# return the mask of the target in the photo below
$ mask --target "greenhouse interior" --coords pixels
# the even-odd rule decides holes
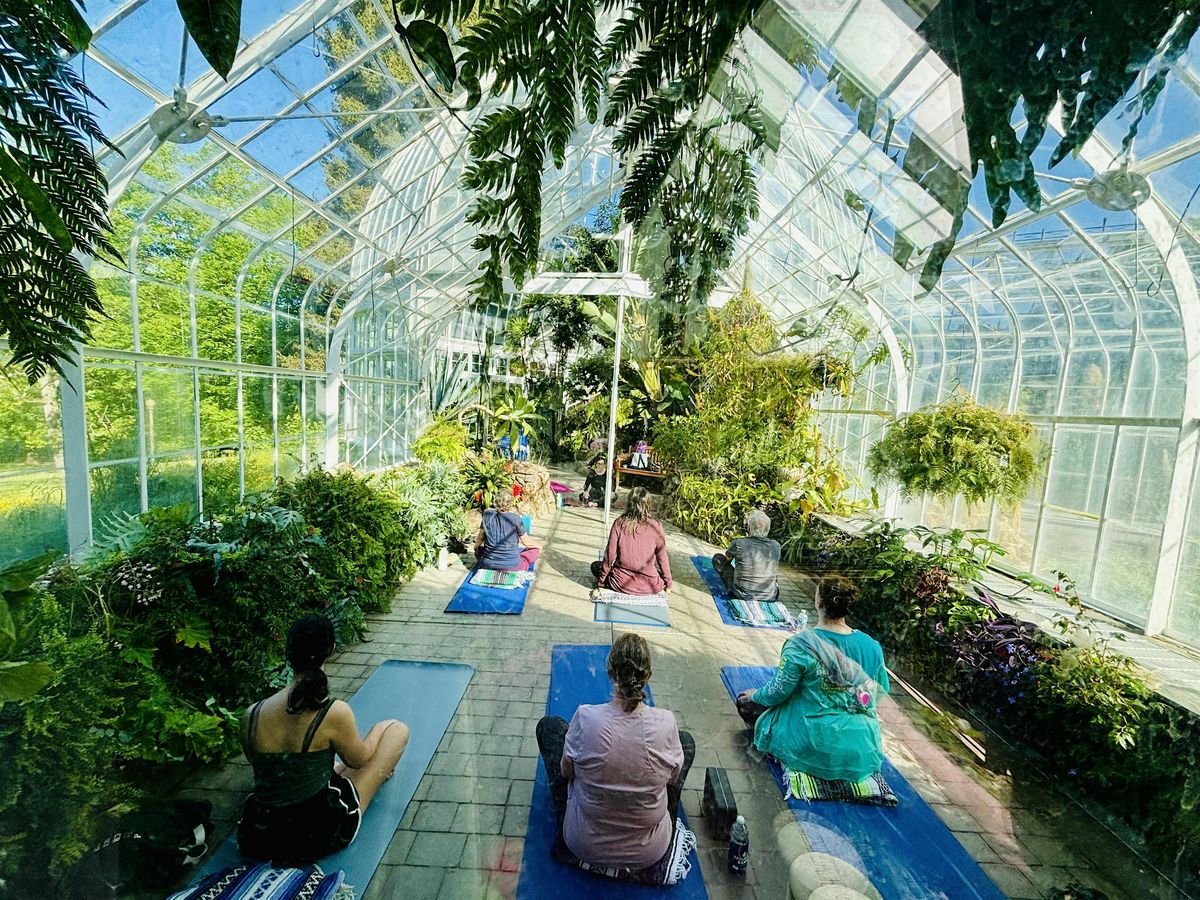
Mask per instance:
[[[0,2],[0,792],[0,898],[539,900],[558,896],[748,900],[1200,898],[1200,44],[1195,0],[25,0]]]

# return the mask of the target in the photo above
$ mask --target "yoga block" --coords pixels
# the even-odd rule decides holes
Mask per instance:
[[[702,814],[708,823],[711,836],[715,839],[728,840],[730,836],[730,830],[737,816],[737,805],[729,783],[728,774],[724,768],[709,766],[706,770],[705,783],[701,807]]]

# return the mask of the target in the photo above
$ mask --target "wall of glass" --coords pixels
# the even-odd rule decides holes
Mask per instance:
[[[465,378],[509,379],[498,341],[508,309],[467,309],[480,257],[461,182],[468,128],[489,106],[450,115],[391,27],[392,8],[381,0],[273,0],[245,5],[240,53],[227,82],[216,76],[187,42],[169,0],[110,0],[88,6],[96,41],[76,69],[106,105],[95,112],[121,153],[96,148],[108,176],[119,259],[93,263],[107,314],[64,376],[33,385],[0,382],[0,407],[6,426],[0,450],[0,559],[43,548],[80,547],[112,517],[176,502],[202,509],[228,503],[315,462],[376,468],[400,462],[430,412],[434,374],[463,360]],[[957,78],[920,38],[914,4],[893,0],[824,4],[771,0],[739,43],[727,73],[756,92],[774,139],[758,170],[760,211],[726,275],[733,290],[746,278],[803,347],[841,339],[862,358],[883,349],[851,397],[823,411],[822,420],[866,496],[865,454],[891,417],[966,390],[984,402],[1027,414],[1053,452],[1046,477],[1017,509],[969,508],[880,493],[886,509],[908,521],[981,527],[1007,547],[1014,570],[1069,570],[1098,607],[1141,628],[1200,644],[1200,483],[1196,446],[1200,416],[1200,208],[1200,77],[1194,51],[1177,64],[1128,153],[1119,149],[1128,123],[1118,108],[1077,156],[1050,168],[1054,127],[1033,156],[1043,209],[1014,208],[996,230],[981,178],[971,179]],[[547,240],[619,190],[623,171],[604,127],[581,127],[567,149],[565,164],[543,175],[543,233]],[[1093,201],[1101,175],[1121,168],[1147,178],[1153,193],[1145,202],[1107,210]],[[950,234],[961,218],[957,241],[936,288],[919,288],[922,252]],[[951,198],[968,187],[969,205],[957,215]]]

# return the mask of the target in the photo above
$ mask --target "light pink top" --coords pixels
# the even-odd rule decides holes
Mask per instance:
[[[667,809],[666,786],[679,777],[684,759],[675,717],[670,711],[640,704],[632,713],[612,702],[602,705],[580,705],[569,726],[563,756],[575,766],[564,823],[564,841],[576,856],[596,865],[642,868],[658,862],[668,850],[672,831]]]

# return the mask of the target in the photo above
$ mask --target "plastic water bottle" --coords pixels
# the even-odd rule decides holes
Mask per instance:
[[[728,866],[731,872],[738,875],[744,875],[747,871],[749,860],[749,844],[748,829],[743,816],[738,815],[731,829],[728,853]]]

